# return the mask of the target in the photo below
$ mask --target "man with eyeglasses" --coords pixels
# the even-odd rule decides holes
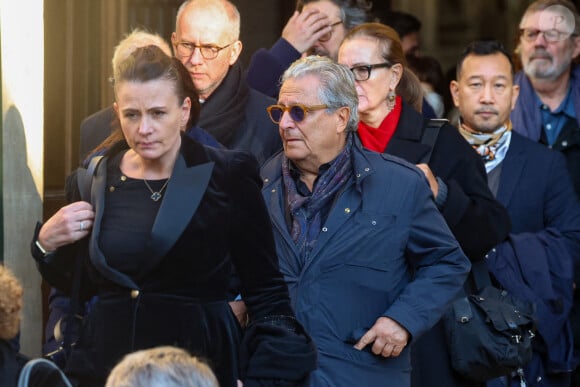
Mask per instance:
[[[175,56],[184,64],[190,75],[201,102],[199,125],[217,139],[221,144],[230,149],[238,149],[250,151],[261,164],[282,147],[274,125],[269,120],[265,109],[274,100],[248,87],[239,58],[242,48],[242,43],[239,39],[240,27],[240,16],[236,7],[228,0],[190,0],[183,3],[177,11],[176,29],[171,38]]]
[[[316,55],[327,56],[336,61],[340,43],[348,30],[359,24],[370,21],[371,2],[367,0],[297,0],[295,13],[291,17],[282,31],[282,35],[270,49],[260,49],[252,56],[247,75],[249,85],[267,95],[277,98],[280,84],[280,77],[290,64],[304,55]]]
[[[528,6],[520,22],[520,39],[516,52],[519,56],[523,69],[516,75],[515,82],[520,88],[519,98],[511,115],[514,130],[530,138],[564,154],[576,193],[580,196],[580,67],[578,60],[580,53],[580,15],[575,5],[567,0],[537,0]],[[580,357],[580,262],[575,262],[575,277],[576,288],[572,317],[575,340],[575,348]],[[575,373],[575,385],[580,385],[580,373],[577,369]]]
[[[318,367],[310,376],[309,386],[410,386],[410,342],[430,328],[441,316],[446,305],[460,289],[471,266],[434,203],[429,187],[420,171],[400,159],[364,149],[355,133],[358,125],[358,98],[353,74],[349,69],[325,57],[309,56],[297,61],[284,73],[278,103],[268,108],[271,119],[278,124],[284,152],[271,159],[262,167],[263,195],[270,211],[280,268],[288,285],[291,299],[297,318],[312,337],[318,348]]]

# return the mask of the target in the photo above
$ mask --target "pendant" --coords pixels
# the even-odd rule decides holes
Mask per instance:
[[[163,195],[158,192],[153,192],[151,196],[150,197],[153,201],[157,202],[162,196]]]

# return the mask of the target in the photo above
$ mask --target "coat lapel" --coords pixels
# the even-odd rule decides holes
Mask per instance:
[[[279,155],[273,159],[262,169],[261,173],[264,184],[263,191],[263,196],[269,211],[271,220],[274,228],[274,232],[280,234],[283,243],[286,245],[285,251],[292,254],[279,254],[279,261],[285,266],[291,269],[292,273],[298,278],[302,270],[299,265],[299,256],[298,251],[287,227],[285,216],[284,189],[281,173],[281,168],[282,154]]]
[[[403,107],[397,128],[384,153],[390,154],[404,159],[409,162],[414,164],[418,163],[429,150],[429,146],[425,145],[421,143],[422,134],[425,126],[425,121],[422,116],[411,107],[403,102]]]
[[[507,207],[518,184],[526,163],[526,158],[522,153],[522,149],[515,133],[512,133],[511,142],[505,158],[502,163],[500,181],[497,196],[498,201]]]
[[[151,235],[151,242],[154,257],[152,265],[156,263],[155,261],[162,258],[176,242],[193,217],[207,188],[214,166],[214,162],[208,162],[187,168],[183,155],[180,154],[176,161],[173,172],[167,187],[166,193],[154,223]]]
[[[105,203],[105,198],[107,175],[107,157],[98,165],[91,187],[91,201],[95,214],[94,224],[89,243],[89,254],[91,262],[98,272],[99,272],[106,278],[122,286],[133,289],[138,289],[138,287],[132,279],[126,275],[112,268],[108,265],[104,256],[98,244]]]

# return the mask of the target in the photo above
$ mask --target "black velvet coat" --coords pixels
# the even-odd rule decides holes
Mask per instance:
[[[149,244],[152,257],[139,278],[132,278],[112,268],[98,246],[100,224],[106,209],[105,199],[107,162],[113,155],[127,148],[124,142],[113,146],[96,170],[92,185],[92,202],[95,212],[95,222],[89,244],[81,290],[82,299],[98,296],[84,322],[80,338],[67,365],[69,375],[81,381],[81,385],[101,385],[112,367],[129,351],[161,345],[177,345],[208,360],[218,377],[221,386],[233,386],[237,378],[261,375],[260,371],[282,366],[285,370],[292,369],[287,379],[302,380],[314,366],[315,352],[313,345],[294,321],[286,286],[278,269],[270,222],[261,194],[257,161],[251,156],[242,152],[215,150],[182,136],[182,146],[152,229]],[[260,345],[271,345],[267,337],[253,338],[252,350],[246,352],[246,369],[239,370],[238,353],[241,340],[241,329],[226,300],[232,262],[241,280],[243,297],[252,320],[258,323],[274,316],[290,316],[276,325],[286,325],[282,335],[291,336],[281,352],[297,351],[300,355],[292,365],[273,362],[274,356],[254,363],[251,358]],[[66,292],[70,291],[75,246],[67,246],[44,258],[32,249],[43,277],[52,285]]]
[[[435,176],[443,180],[448,188],[448,198],[440,210],[449,227],[458,241],[466,256],[473,261],[481,260],[494,247],[507,238],[511,225],[507,211],[494,197],[488,187],[485,167],[479,156],[452,125],[447,124],[442,126],[428,164]],[[412,351],[412,383],[414,387],[465,386],[474,386],[470,382],[463,380],[451,368],[442,326],[440,322],[431,330],[414,342]],[[411,107],[404,103],[400,119],[393,137],[384,152],[402,158],[416,165],[428,151],[430,146],[421,143],[421,138],[428,121]]]

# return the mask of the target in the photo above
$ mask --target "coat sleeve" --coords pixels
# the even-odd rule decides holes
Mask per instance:
[[[315,367],[317,354],[315,345],[296,318],[291,306],[287,287],[279,270],[271,223],[262,195],[257,162],[254,157],[244,153],[237,153],[230,169],[230,191],[232,199],[231,230],[230,228],[231,251],[234,264],[241,281],[243,299],[247,306],[251,320],[244,337],[240,352],[240,365],[244,386],[294,386],[301,385]]]
[[[446,182],[448,190],[446,203],[442,207],[441,211],[447,223],[467,257],[473,261],[481,260],[494,246],[506,239],[511,227],[510,219],[506,209],[495,199],[487,184],[487,176],[483,162],[477,154],[451,125],[446,125],[442,128],[436,148],[441,150],[433,153],[431,165],[445,166],[433,171]]]
[[[433,202],[431,194],[427,185],[420,182],[416,187],[410,219],[408,239],[406,249],[406,256],[414,270],[414,276],[395,301],[382,316],[390,317],[407,329],[414,339],[433,326],[441,317],[446,307],[462,288],[471,266]]]
[[[300,53],[289,43],[285,39],[281,38],[268,50],[264,49],[260,49],[253,54],[247,72],[247,82],[250,87],[276,99],[278,98],[281,77],[284,71],[289,67],[291,63],[300,58]]]

